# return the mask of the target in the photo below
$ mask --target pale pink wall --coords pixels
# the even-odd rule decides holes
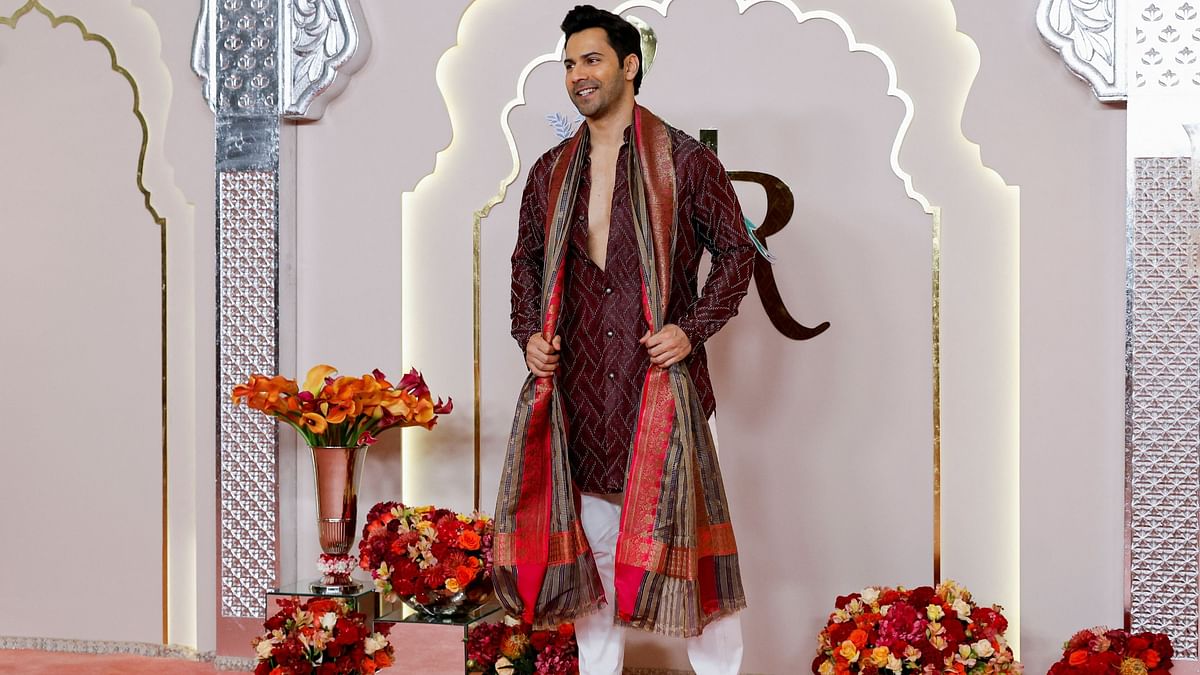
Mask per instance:
[[[4,91],[5,160],[0,166],[0,230],[5,260],[0,269],[5,327],[0,336],[9,394],[0,410],[5,465],[0,496],[4,550],[0,563],[5,605],[19,609],[0,617],[0,635],[156,641],[161,638],[161,379],[160,229],[143,205],[136,178],[142,131],[130,111],[134,95],[127,81],[110,68],[109,54],[98,42],[86,43],[73,25],[55,29],[38,14],[0,32],[0,91]]]
[[[1099,105],[1035,34],[1032,2],[1000,6],[939,2],[901,7],[843,1],[826,3],[865,41],[886,51],[917,111],[899,159],[918,190],[944,209],[946,572],[1020,615],[1024,657],[1034,671],[1045,668],[1057,644],[1076,627],[1120,620],[1124,110]],[[766,170],[784,177],[797,193],[797,216],[771,243],[783,259],[776,271],[790,309],[805,322],[832,321],[832,331],[808,344],[789,343],[770,330],[752,293],[740,318],[711,345],[720,401],[721,445],[751,592],[749,673],[806,670],[816,629],[835,595],[869,583],[921,583],[929,573],[928,318],[928,218],[891,170],[888,153],[905,106],[886,95],[887,73],[876,55],[848,52],[840,29],[824,18],[800,25],[783,3],[762,2],[741,16],[732,0],[672,4],[668,20],[645,8],[635,12],[661,28],[660,62],[642,99],[684,130],[716,125],[729,168]],[[422,367],[436,391],[454,396],[460,408],[433,433],[412,436],[403,457],[394,441],[371,451],[363,492],[364,507],[386,497],[471,507],[471,222],[512,168],[499,120],[524,65],[556,44],[560,17],[574,2],[393,3],[362,2],[373,45],[366,64],[321,121],[297,127],[298,315],[294,374],[321,360],[354,372]],[[215,599],[211,120],[188,64],[195,7],[166,0],[140,0],[147,12],[126,32],[131,53],[157,69],[152,127],[161,130],[167,161],[152,178],[177,187],[169,247],[172,492],[174,642],[214,647]],[[518,192],[532,158],[554,142],[542,114],[569,110],[553,62],[531,73],[528,104],[511,115],[522,163],[516,182],[483,225],[483,508],[493,508],[497,467],[522,367],[507,333],[506,269]],[[50,608],[19,632],[47,636],[157,640],[157,448],[153,461],[129,464],[152,505],[139,529],[136,581],[150,586],[147,625],[118,634],[74,624]],[[308,468],[302,456],[280,483],[295,508],[282,515],[284,569],[303,576],[315,551]],[[836,500],[838,482],[860,467],[885,467],[888,478],[916,486],[899,519],[887,499],[865,487],[854,504]],[[677,643],[634,639],[629,664],[680,667],[685,663]],[[875,528],[892,557],[862,554],[850,533]],[[72,13],[117,16],[128,8],[60,0]],[[30,551],[53,550],[45,527],[30,527]],[[128,153],[127,131],[105,135],[101,147]],[[99,511],[119,507],[122,491],[92,495]],[[130,325],[158,321],[152,297]],[[742,190],[752,218],[763,209],[753,189]],[[127,266],[129,273],[157,271],[155,258]],[[339,292],[347,269],[364,292]],[[59,507],[21,492],[39,514]],[[75,63],[65,50],[38,67]],[[99,186],[90,174],[72,183],[78,191]],[[53,128],[44,114],[25,122],[27,128]],[[156,388],[140,414],[157,413]],[[8,164],[22,181],[38,175]],[[0,49],[13,34],[0,27]]]
[[[963,132],[982,146],[983,160],[1021,188],[1021,600],[1023,656],[1031,672],[1043,672],[1060,654],[1062,642],[1079,629],[1098,624],[1121,625],[1123,611],[1125,180],[1125,107],[1098,103],[1086,84],[1065,69],[1058,55],[1041,42],[1031,22],[1035,3],[958,3],[960,29],[975,38],[982,52],[980,72],[964,115]]]

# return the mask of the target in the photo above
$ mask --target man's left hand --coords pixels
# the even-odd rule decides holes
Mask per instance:
[[[647,349],[652,363],[661,368],[666,368],[685,359],[692,352],[692,346],[686,334],[676,324],[667,324],[659,331],[652,334],[649,330],[639,340]]]

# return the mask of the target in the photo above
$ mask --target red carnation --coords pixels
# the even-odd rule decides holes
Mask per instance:
[[[845,596],[837,596],[835,603],[835,609],[845,609],[853,600],[862,598],[860,593],[853,593]]]
[[[929,586],[921,586],[912,590],[909,595],[909,603],[918,609],[923,611],[932,601],[935,596],[935,592],[933,588]]]

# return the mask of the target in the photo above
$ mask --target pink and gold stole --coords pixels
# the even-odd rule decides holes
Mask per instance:
[[[745,607],[736,548],[715,450],[707,421],[685,363],[662,369],[652,365],[646,374],[630,460],[616,554],[616,616],[619,623],[643,630],[684,637],[698,635],[709,622]],[[566,443],[566,423],[557,378],[535,378],[531,373],[521,391],[506,457],[497,503],[493,574],[497,595],[506,609],[539,627],[551,627],[598,609],[605,601],[592,555],[579,521],[579,492],[571,479]],[[676,223],[676,185],[669,129],[647,109],[636,107],[628,176],[642,272],[644,320],[657,332],[666,322]],[[588,147],[587,125],[583,125],[558,157],[550,176],[542,289],[543,335],[548,339],[555,334],[561,305],[569,224]]]

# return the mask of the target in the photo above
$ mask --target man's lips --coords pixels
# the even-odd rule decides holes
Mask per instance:
[[[586,97],[590,95],[596,91],[598,87],[589,85],[575,89],[575,95],[582,97]]]

